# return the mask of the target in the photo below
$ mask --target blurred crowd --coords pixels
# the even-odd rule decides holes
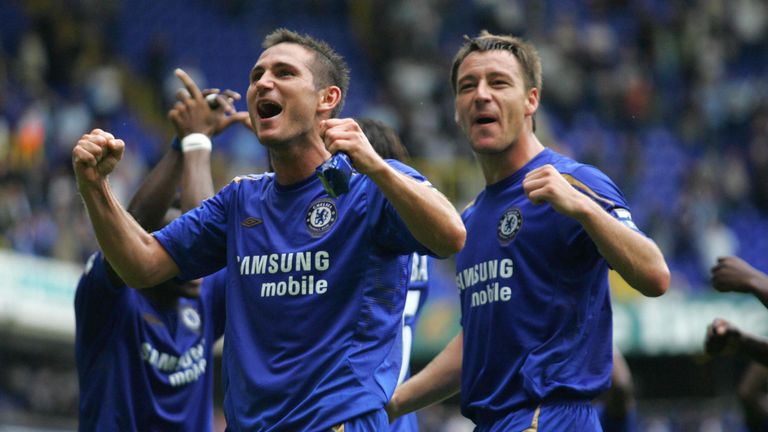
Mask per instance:
[[[77,194],[70,166],[70,150],[80,134],[96,126],[111,131],[129,143],[128,160],[110,180],[123,199],[131,193],[147,168],[160,157],[172,135],[164,115],[174,90],[172,69],[182,65],[199,81],[244,92],[262,34],[281,24],[326,38],[350,59],[353,71],[352,91],[344,116],[374,116],[398,128],[416,161],[454,184],[447,189],[458,208],[476,193],[471,155],[453,120],[452,94],[447,79],[451,56],[466,34],[474,34],[481,29],[521,35],[536,43],[544,63],[542,106],[536,120],[543,142],[600,167],[624,189],[639,225],[660,244],[674,273],[673,288],[694,291],[706,283],[706,271],[719,254],[739,254],[765,271],[768,267],[768,74],[768,4],[759,0],[614,0],[525,2],[512,0],[330,1],[305,0],[252,2],[234,0],[215,2],[167,0],[160,7],[148,1],[33,0],[4,2],[0,9],[0,170],[0,248],[82,262],[96,246]],[[221,138],[215,165],[219,186],[236,172],[265,170],[265,152],[250,133],[241,129]]]
[[[79,135],[97,126],[125,139],[129,149],[110,182],[124,203],[167,147],[173,133],[165,116],[177,86],[172,70],[182,66],[198,83],[245,92],[248,72],[255,61],[262,35],[280,25],[326,39],[343,53],[352,67],[352,89],[343,116],[373,116],[397,128],[416,163],[460,209],[482,188],[469,148],[455,125],[448,69],[464,34],[475,35],[479,30],[520,35],[536,43],[543,61],[542,104],[536,119],[540,141],[603,169],[626,194],[638,225],[660,245],[673,271],[672,290],[696,293],[707,289],[708,271],[718,255],[738,254],[762,271],[768,271],[768,73],[768,3],[762,0],[549,0],[534,2],[519,0],[271,0],[267,1],[139,0],[11,0],[0,3],[0,185],[0,248],[82,263],[97,246],[76,190],[69,154]],[[51,403],[29,409],[72,416],[75,391],[72,374],[18,362],[5,367],[0,407]],[[251,133],[243,129],[225,133],[216,140],[213,162],[216,186],[223,186],[234,174],[266,170],[266,153]],[[423,414],[425,425],[442,423],[450,416],[437,407]],[[462,431],[471,428],[451,411],[454,419],[439,430]],[[67,388],[60,399],[32,392],[37,388]],[[648,430],[672,430],[662,424]],[[40,381],[57,385],[24,385]]]

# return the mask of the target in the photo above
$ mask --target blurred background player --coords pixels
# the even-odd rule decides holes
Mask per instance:
[[[745,332],[727,320],[717,317],[708,327],[705,339],[705,351],[710,354],[718,354],[724,352],[732,352],[746,356],[752,360],[768,366],[768,340],[760,336]],[[728,292],[751,293],[768,307],[768,276],[740,258],[732,256],[718,258],[717,263],[711,268],[711,282],[713,287],[720,292]]]
[[[410,377],[410,362],[418,319],[429,294],[429,277],[432,265],[432,257],[415,253],[410,257],[410,277],[403,316],[403,356],[398,385]],[[402,143],[396,131],[378,120],[367,118],[357,118],[356,121],[376,152],[384,159],[393,159],[405,163],[410,163],[407,149]],[[391,432],[401,432],[418,431],[418,420],[415,413],[411,413],[395,420],[390,426]]]
[[[76,357],[80,388],[79,429],[85,431],[211,430],[213,423],[213,345],[224,332],[225,313],[224,306],[225,280],[223,271],[205,278],[186,282],[173,279],[148,289],[134,290],[124,283],[101,253],[97,252],[89,261],[77,289],[75,302],[76,324]],[[236,122],[245,120],[247,113],[236,113],[231,103],[241,96],[229,90],[216,97],[220,109],[212,110],[207,103],[191,100],[187,95],[197,86],[186,73],[178,69],[177,74],[187,89],[179,92],[179,100],[169,114],[178,138],[148,175],[128,206],[128,211],[146,230],[158,229],[180,214],[171,204],[180,183],[180,203],[182,213],[198,206],[205,199],[213,195],[209,148],[187,148],[185,138],[195,133],[213,136]]]
[[[768,366],[753,361],[749,363],[742,375],[738,389],[738,396],[744,418],[745,429],[749,432],[768,432]]]
[[[725,319],[717,318],[708,326],[705,341],[705,351],[710,354],[730,353],[745,356],[751,360],[741,377],[738,389],[738,394],[746,428],[751,432],[768,432],[768,394],[766,387],[768,383],[768,339],[745,332]],[[768,308],[768,275],[736,256],[719,257],[716,263],[711,270],[711,283],[716,290],[722,292],[734,292],[752,294]]]
[[[614,345],[613,352],[613,366],[611,374],[611,387],[597,399],[595,405],[603,432],[639,432],[636,403],[634,393],[634,384],[630,368],[620,350]]]
[[[717,262],[711,269],[711,284],[717,291],[724,292],[735,292],[752,294],[758,299],[768,308],[768,275],[757,269],[752,266],[744,260],[735,256],[719,257]]]

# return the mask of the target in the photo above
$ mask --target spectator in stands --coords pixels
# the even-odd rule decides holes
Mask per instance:
[[[79,426],[80,431],[123,430],[145,431],[156,430],[213,430],[213,344],[224,332],[225,313],[224,309],[225,275],[223,271],[201,280],[186,282],[173,279],[143,290],[132,290],[117,274],[101,252],[96,252],[89,261],[78,285],[75,302],[76,326],[76,360],[80,383]],[[181,211],[186,212],[213,195],[210,161],[211,147],[189,139],[201,134],[211,137],[238,121],[245,121],[247,113],[236,113],[231,102],[240,96],[228,91],[215,97],[221,108],[214,110],[201,98],[192,98],[184,93],[200,94],[196,85],[184,71],[176,70],[185,87],[169,116],[176,130],[177,138],[161,160],[148,175],[128,206],[128,211],[145,229],[156,230],[178,215],[178,209],[169,208],[177,187],[181,183]]]

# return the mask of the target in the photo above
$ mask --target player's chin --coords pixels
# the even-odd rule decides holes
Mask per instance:
[[[179,294],[181,297],[188,298],[192,299],[200,297],[201,291],[201,289],[199,285],[195,287],[184,287],[180,290]]]
[[[196,298],[200,297],[202,282],[199,278],[179,285],[177,287],[177,292],[179,296],[187,298]]]

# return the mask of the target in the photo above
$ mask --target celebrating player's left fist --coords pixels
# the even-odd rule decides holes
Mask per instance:
[[[88,134],[83,135],[77,143],[72,152],[73,167],[77,178],[78,187],[89,186],[95,186],[106,180],[106,178],[112,171],[122,157],[124,150],[124,142],[108,132],[98,129],[94,129]]]
[[[328,151],[334,154],[340,151],[346,153],[350,158],[356,170],[361,173],[368,174],[377,169],[387,164],[376,152],[358,124],[353,119],[349,118],[339,119],[333,118],[321,121],[321,129],[320,134]]]
[[[574,217],[584,208],[585,202],[590,200],[587,197],[572,187],[570,183],[551,165],[547,164],[537,168],[527,173],[523,182],[523,188],[528,198],[535,204],[549,203],[556,211],[567,216]]]

